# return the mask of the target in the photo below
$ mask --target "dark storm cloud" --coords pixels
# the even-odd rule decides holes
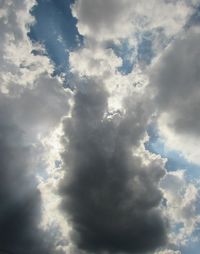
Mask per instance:
[[[41,231],[37,229],[40,217],[40,194],[36,187],[36,179],[30,166],[31,156],[31,147],[24,144],[23,137],[23,133],[14,125],[5,119],[6,117],[10,118],[9,114],[3,117],[1,113],[0,118],[0,177],[1,181],[0,188],[0,249],[7,250],[15,254],[36,253],[50,253],[49,250],[45,244],[45,238]],[[2,107],[1,112],[2,114]]]
[[[41,231],[36,228],[39,222],[40,204],[40,194],[36,187],[36,180],[29,165],[30,161],[31,151],[30,147],[23,145],[22,134],[20,130],[14,126],[6,123],[2,123],[2,118],[1,116],[0,133],[0,177],[1,181],[0,188],[0,201],[1,205],[0,210],[0,248],[17,254],[34,253],[49,253],[50,250],[45,245],[45,238]]]
[[[25,89],[21,96],[15,97],[0,94],[0,187],[0,248],[9,251],[14,254],[45,254],[55,253],[52,241],[48,234],[38,228],[41,220],[41,196],[37,187],[38,183],[36,178],[38,165],[41,154],[40,142],[37,139],[37,135],[48,131],[59,122],[64,111],[67,112],[67,97],[64,92],[57,87],[56,80],[44,78],[37,81],[42,83],[33,89]]]
[[[138,102],[136,97],[126,101],[125,104],[126,113],[120,121],[103,118],[105,112],[107,107],[107,94],[103,87],[89,81],[82,92],[78,91],[75,96],[74,107],[72,113],[72,117],[64,121],[65,140],[68,139],[65,143],[66,150],[63,154],[64,166],[66,171],[66,175],[61,186],[61,191],[63,199],[62,207],[73,228],[72,239],[77,246],[81,249],[98,253],[102,251],[115,252],[129,252],[134,253],[151,251],[162,245],[166,242],[166,224],[158,208],[161,198],[161,194],[157,186],[160,179],[164,174],[162,164],[153,159],[148,166],[142,163],[142,156],[133,155],[132,147],[138,145],[140,140],[144,134],[144,129],[147,123],[146,109],[142,103]]]

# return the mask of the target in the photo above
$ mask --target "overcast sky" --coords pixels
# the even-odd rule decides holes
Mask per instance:
[[[199,254],[200,244],[200,47],[200,0],[4,0],[0,0],[0,198],[0,253],[23,254]]]

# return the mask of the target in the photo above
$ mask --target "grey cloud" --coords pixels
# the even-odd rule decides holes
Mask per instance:
[[[35,86],[32,90],[28,88],[23,91],[21,96],[19,95],[16,99],[12,100],[5,100],[5,104],[9,105],[8,109],[12,112],[15,112],[12,117],[15,122],[19,125],[25,130],[29,129],[29,136],[38,134],[43,134],[47,132],[58,124],[62,116],[67,115],[69,108],[69,99],[71,96],[70,90],[64,90],[61,85],[56,79],[48,77],[47,75],[43,75],[43,76],[35,81]],[[10,93],[14,93],[12,89]],[[19,89],[14,87],[15,90]]]
[[[68,94],[61,89],[56,82],[56,79],[52,79],[44,77],[37,81],[37,86],[33,89],[26,88],[20,96],[16,97],[9,95],[0,94],[0,177],[1,181],[0,190],[0,201],[1,205],[0,212],[0,249],[5,249],[17,254],[55,253],[53,244],[53,240],[49,235],[38,228],[41,218],[41,198],[40,193],[37,187],[38,183],[36,177],[39,160],[42,155],[42,151],[37,136],[39,134],[45,134],[52,130],[59,122],[61,118],[68,110]]]
[[[39,223],[40,216],[41,202],[40,194],[36,187],[37,185],[36,178],[30,164],[33,159],[33,155],[31,146],[26,145],[23,139],[23,133],[15,124],[10,121],[11,116],[8,114],[5,115],[6,109],[2,102],[2,96],[1,99],[0,126],[0,176],[1,180],[0,191],[0,201],[1,205],[0,212],[0,249],[3,249],[15,254],[36,253],[51,253],[51,249],[49,249],[50,243],[46,242],[45,235],[37,228]],[[2,106],[4,106],[5,111],[2,110]]]
[[[31,152],[29,147],[21,144],[21,139],[22,137],[20,131],[13,126],[1,126],[0,151],[1,152],[0,173],[1,180],[0,193],[0,200],[1,204],[0,213],[0,248],[17,254],[34,253],[51,253],[51,249],[48,247],[52,244],[45,242],[45,235],[38,229],[40,210],[40,194],[36,187],[36,179],[32,172],[29,165]],[[10,133],[12,133],[12,137],[10,137]]]
[[[177,132],[195,135],[199,135],[200,123],[200,111],[199,113],[200,103],[199,99],[200,93],[200,50],[199,41],[200,37],[199,33],[192,31],[188,31],[185,36],[174,41],[173,43],[154,67],[151,76],[151,84],[156,87],[157,92],[156,101],[159,111],[160,112],[167,112],[170,116],[170,126]]]
[[[114,40],[117,38],[133,38],[133,34],[139,32],[154,32],[159,30],[160,35],[166,37],[164,44],[169,42],[170,38],[177,34],[187,21],[188,16],[192,11],[193,7],[185,1],[164,1],[166,0],[158,1],[153,0],[148,2],[141,0],[142,1],[134,0],[85,0],[76,0],[72,8],[74,16],[78,19],[77,25],[79,32],[85,36],[91,42],[92,40],[104,42],[107,40]],[[160,13],[162,12],[164,18],[161,18]],[[160,37],[156,43],[159,44]]]
[[[2,43],[6,38],[6,34],[12,33],[12,34],[16,41],[16,43],[23,39],[23,33],[21,27],[20,29],[17,23],[17,11],[22,10],[26,7],[25,1],[11,1],[1,0],[0,5],[1,11],[2,9],[2,14],[0,17],[1,41]],[[1,48],[1,50],[4,50],[4,48]]]
[[[0,37],[1,43],[0,56],[0,89],[3,93],[0,92],[0,177],[1,181],[0,188],[0,250],[4,250],[16,254],[48,254],[60,252],[54,250],[55,246],[54,238],[39,228],[42,212],[42,197],[38,187],[38,182],[37,175],[46,166],[46,162],[43,157],[45,148],[42,145],[40,138],[43,138],[57,126],[64,115],[68,113],[69,106],[68,101],[70,94],[63,89],[57,79],[53,78],[48,75],[51,71],[51,66],[47,57],[31,55],[31,52],[34,48],[27,36],[28,26],[32,19],[29,13],[29,10],[35,2],[31,1],[13,0],[9,1],[0,1]]]
[[[20,46],[20,43],[24,40],[25,36],[24,31],[22,26],[20,26],[19,18],[18,16],[20,11],[25,15],[27,15],[26,11],[27,5],[28,5],[26,0],[15,0],[17,1],[9,0],[1,0],[0,3],[0,8],[1,12],[0,19],[0,32],[1,30],[0,36],[1,44],[3,45],[0,50],[1,54],[1,58],[5,52],[6,54],[6,41],[8,44],[8,40],[13,41],[14,41],[16,45]],[[3,60],[0,64],[2,69],[5,67],[2,64]]]
[[[148,110],[144,107],[143,103],[138,101],[137,97],[126,100],[125,103],[126,113],[117,125],[116,121],[103,118],[107,108],[107,94],[103,87],[92,81],[88,81],[85,85],[85,89],[76,93],[74,100],[74,105],[71,118],[67,118],[64,122],[64,130],[65,134],[63,138],[65,146],[65,152],[62,154],[64,162],[64,168],[66,171],[66,175],[61,185],[60,190],[63,200],[62,205],[62,209],[73,228],[71,236],[74,243],[78,248],[96,253],[103,251],[107,251],[111,253],[125,252],[136,253],[146,252],[153,250],[166,243],[166,224],[158,207],[161,200],[162,196],[158,188],[158,182],[165,172],[161,164],[154,160],[148,165],[143,164],[143,160],[142,156],[132,154],[134,146],[138,146],[140,141],[144,134],[144,130],[147,123],[148,118],[146,114]]]
[[[85,35],[98,37],[99,33],[102,37],[108,37],[108,38],[117,32],[119,32],[119,26],[122,21],[127,18],[127,15],[129,15],[130,5],[130,0],[123,0],[119,1],[113,0],[97,0],[93,1],[89,0],[77,0],[73,6],[73,10],[74,14],[78,19],[79,21],[78,25],[79,31]],[[98,30],[98,35],[97,33]]]

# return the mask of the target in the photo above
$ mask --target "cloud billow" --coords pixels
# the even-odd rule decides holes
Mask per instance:
[[[66,171],[66,175],[60,187],[63,200],[62,204],[62,208],[73,228],[71,235],[72,239],[80,249],[98,253],[102,251],[108,251],[109,253],[124,252],[137,253],[153,250],[166,243],[166,224],[158,207],[161,200],[162,196],[158,188],[158,182],[165,172],[161,165],[157,161],[152,160],[148,165],[144,165],[142,156],[134,155],[132,150],[133,146],[137,147],[144,133],[144,127],[147,120],[141,104],[126,102],[126,113],[117,123],[116,119],[110,119],[103,117],[107,107],[107,94],[103,87],[88,81],[84,91],[78,91],[75,96],[72,117],[68,118],[64,121],[65,141],[65,152],[63,153],[64,167]],[[131,107],[136,107],[133,112]]]
[[[194,243],[193,237],[197,231],[200,219],[198,214],[199,186],[189,182],[183,170],[167,173],[164,167],[166,160],[160,157],[164,154],[156,155],[144,149],[148,130],[157,121],[159,139],[164,137],[165,145],[182,151],[193,161],[199,162],[199,153],[198,149],[200,120],[199,107],[199,66],[199,27],[187,27],[187,23],[200,0],[169,1],[105,0],[82,0],[70,1],[72,13],[67,15],[61,4],[54,4],[56,15],[53,19],[56,24],[48,24],[54,33],[54,27],[60,28],[58,17],[62,12],[68,24],[76,24],[78,31],[84,38],[82,47],[72,51],[66,47],[65,37],[77,37],[67,32],[62,39],[55,30],[55,38],[47,37],[48,44],[64,45],[63,49],[69,57],[69,68],[61,76],[56,70],[61,70],[57,63],[65,59],[57,52],[60,58],[53,66],[50,57],[56,52],[49,52],[41,40],[32,42],[27,34],[33,24],[40,26],[39,18],[44,19],[42,15],[33,17],[36,3],[39,9],[44,1],[16,0],[2,0],[0,4],[0,37],[2,46],[0,50],[0,176],[0,249],[16,254],[50,254],[54,253],[85,254],[89,253],[106,254],[158,254],[181,253],[184,245],[190,241]],[[134,69],[130,72],[120,72],[124,59],[134,61]],[[118,55],[110,45],[119,49],[126,41],[128,56]],[[146,54],[153,60],[146,65],[142,63]],[[65,89],[66,80],[74,90]],[[145,40],[151,45],[145,52]],[[150,137],[150,141],[153,145],[154,138]]]
[[[0,249],[6,250],[14,254],[20,254],[51,253],[50,249],[45,242],[45,235],[38,227],[40,221],[41,201],[40,193],[37,188],[37,182],[31,164],[33,153],[32,148],[24,142],[23,132],[11,121],[12,116],[8,114],[2,114],[2,112],[8,113],[5,107],[4,111],[0,110],[0,176],[1,180],[0,191],[0,201],[1,205],[0,210]]]

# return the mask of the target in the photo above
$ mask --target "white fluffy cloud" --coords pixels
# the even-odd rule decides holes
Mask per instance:
[[[169,250],[165,250],[154,253],[156,254],[181,254],[181,252],[179,251],[170,250],[168,249]]]
[[[170,219],[170,223],[173,230],[172,231],[170,237],[170,241],[175,244],[182,245],[186,244],[189,238],[192,234],[196,227],[200,223],[200,218],[198,209],[199,195],[199,191],[198,187],[191,183],[187,182],[185,174],[183,170],[177,170],[179,171],[170,172],[165,175],[161,182],[161,189],[163,190],[164,196],[166,200],[166,211]]]
[[[100,77],[104,76],[104,77],[112,75],[116,72],[117,67],[121,66],[122,62],[121,58],[117,57],[114,53],[112,49],[97,48],[93,47],[95,48],[84,48],[79,50],[75,52],[70,53],[70,62],[72,71],[76,73],[81,77],[87,76],[88,77],[93,76]]]
[[[33,50],[43,50],[40,45],[32,45],[27,35],[29,25],[34,22],[33,18],[29,13],[30,8],[35,4],[35,1],[1,1],[1,7],[2,13],[0,19],[1,46],[0,53],[0,72],[1,92],[8,93],[9,91],[13,91],[13,93],[19,93],[19,88],[21,85],[21,89],[26,86],[30,87],[34,87],[34,80],[35,80],[45,73],[51,73],[53,68],[48,58],[46,57],[33,55]]]
[[[135,0],[134,1],[128,0],[117,1],[113,0],[77,0],[73,6],[73,14],[79,20],[77,25],[80,33],[91,39],[99,40],[99,41],[126,37],[131,35],[135,32],[160,28],[165,30],[165,33],[169,36],[176,34],[183,26],[191,12],[191,7],[184,1],[163,1],[152,0],[147,2]]]

